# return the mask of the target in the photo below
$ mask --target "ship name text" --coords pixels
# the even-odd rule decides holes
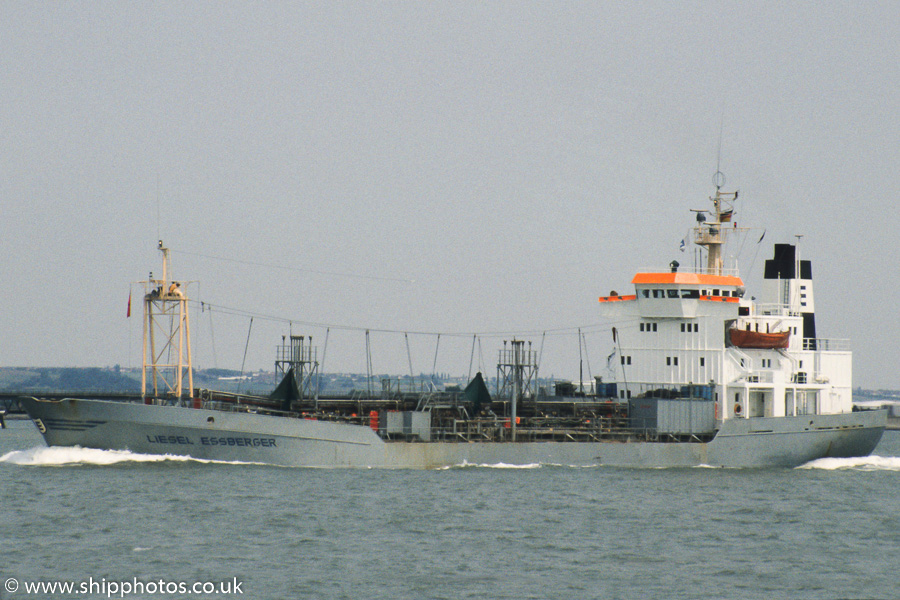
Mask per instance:
[[[204,436],[199,438],[200,445],[209,446],[227,446],[250,447],[276,447],[276,440],[272,438],[230,437],[210,437]],[[193,439],[188,436],[162,435],[146,435],[148,443],[157,444],[196,445]]]

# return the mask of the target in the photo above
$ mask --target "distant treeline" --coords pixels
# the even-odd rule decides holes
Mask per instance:
[[[140,381],[116,369],[112,370],[97,368],[25,368],[21,369],[0,369],[0,391],[97,391],[120,392],[140,392]]]
[[[119,393],[141,393],[141,372],[139,368],[125,369],[116,367],[96,368],[27,367],[23,368],[0,367],[0,393],[21,393],[38,394],[43,393],[96,392]],[[251,380],[233,381],[223,381],[219,378],[236,378],[242,373],[236,370],[213,368],[193,371],[193,386],[199,388],[207,387],[224,391],[240,391],[256,393],[268,393],[278,383],[275,374],[257,374]]]

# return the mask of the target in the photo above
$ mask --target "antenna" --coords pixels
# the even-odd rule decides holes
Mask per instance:
[[[713,177],[713,182],[716,189],[718,195],[720,189],[724,186],[726,181],[725,176],[722,172],[717,169],[717,170]]]
[[[157,173],[156,182],[156,191],[157,225],[157,240],[161,240],[160,226],[161,228],[160,221],[161,221],[160,214],[160,182],[159,173]]]
[[[721,154],[724,124],[724,106],[723,108],[720,123],[720,128],[718,142],[716,172],[713,178],[713,182],[717,190],[717,191],[723,187],[725,183],[725,178],[720,169],[721,161]]]

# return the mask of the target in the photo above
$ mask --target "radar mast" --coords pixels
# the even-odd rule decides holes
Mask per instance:
[[[695,243],[707,249],[707,265],[705,273],[715,275],[724,275],[724,266],[722,247],[726,240],[728,232],[733,228],[724,224],[731,223],[734,215],[734,202],[738,199],[739,190],[731,193],[722,192],[721,188],[725,185],[725,175],[718,169],[713,178],[713,182],[716,188],[715,196],[709,198],[714,207],[711,211],[705,210],[697,210],[697,224],[695,228]],[[710,220],[704,215],[710,215]]]

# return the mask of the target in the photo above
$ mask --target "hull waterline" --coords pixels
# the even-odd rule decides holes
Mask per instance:
[[[808,415],[793,417],[734,419],[726,421],[710,442],[597,441],[593,442],[387,442],[366,426],[236,412],[76,399],[53,401],[22,399],[22,404],[50,446],[71,446],[130,451],[139,453],[185,455],[203,459],[260,463],[285,466],[337,468],[437,468],[469,464],[552,464],[572,466],[684,467],[704,465],[727,467],[794,467],[819,458],[869,455],[879,443],[886,424],[887,411],[864,411],[833,415]]]

